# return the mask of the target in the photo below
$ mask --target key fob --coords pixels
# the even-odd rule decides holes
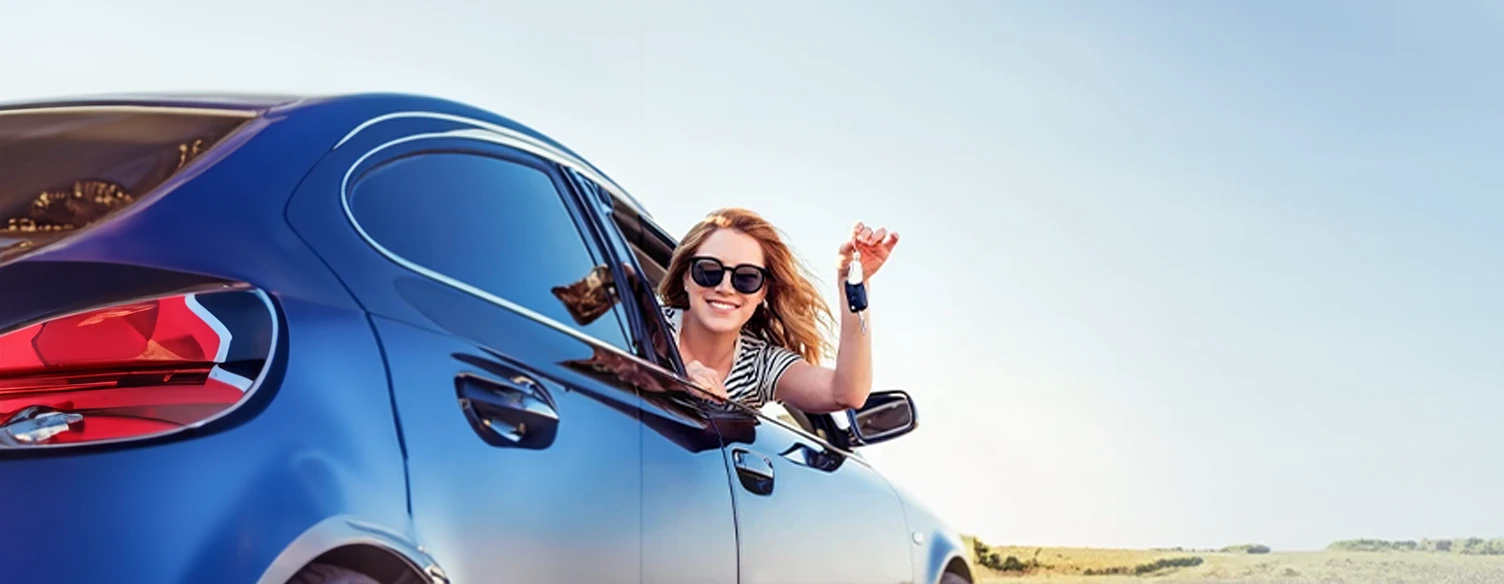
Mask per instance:
[[[864,311],[868,305],[864,281],[863,268],[860,261],[860,254],[854,254],[848,268],[847,278],[844,283],[849,312],[858,313]]]
[[[867,308],[867,298],[864,283],[853,284],[848,281],[845,285],[845,291],[849,310],[854,313],[861,312]]]

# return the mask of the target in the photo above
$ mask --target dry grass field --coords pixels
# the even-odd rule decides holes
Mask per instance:
[[[976,563],[979,584],[1119,584],[1147,582],[1229,584],[1504,584],[1504,556],[1414,551],[1361,551],[1333,550],[1302,552],[1247,553],[1007,546],[987,546],[986,553],[995,553],[1001,558],[1014,557],[1007,570],[990,569]]]

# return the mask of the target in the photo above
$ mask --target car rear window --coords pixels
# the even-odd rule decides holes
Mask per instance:
[[[12,252],[93,224],[131,205],[246,123],[251,114],[204,109],[101,106],[0,110],[0,260]]]

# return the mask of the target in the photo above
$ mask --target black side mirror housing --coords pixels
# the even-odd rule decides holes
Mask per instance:
[[[904,391],[900,390],[872,391],[862,408],[846,411],[849,423],[848,441],[853,447],[870,445],[890,440],[911,432],[917,428],[917,413],[912,398]]]

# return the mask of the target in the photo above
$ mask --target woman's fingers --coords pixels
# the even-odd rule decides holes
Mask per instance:
[[[874,231],[864,223],[859,221],[854,226],[851,240],[860,244],[870,244],[873,240]]]
[[[863,222],[857,222],[853,228],[851,241],[855,243],[870,246],[890,246],[896,241],[897,237],[896,231],[891,233],[884,227],[879,227],[875,230]]]
[[[708,368],[696,360],[686,365],[687,372],[697,381],[703,381],[707,374]]]
[[[839,252],[841,263],[840,268],[844,269],[854,252],[862,252],[864,266],[869,268],[869,273],[875,272],[887,258],[892,249],[896,246],[899,240],[899,235],[896,231],[890,232],[884,227],[873,228],[862,222],[858,222],[854,225],[851,238],[840,245]],[[868,261],[876,263],[868,266]]]
[[[873,247],[880,249],[885,255],[893,249],[898,243],[898,232],[892,232],[874,242]]]
[[[696,360],[686,364],[686,372],[695,383],[718,397],[723,399],[727,397],[725,390],[720,385],[716,378],[715,372]]]

